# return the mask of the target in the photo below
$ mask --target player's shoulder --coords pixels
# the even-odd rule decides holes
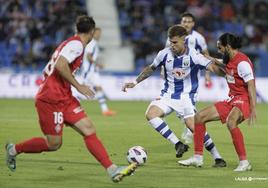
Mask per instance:
[[[170,49],[170,47],[165,47],[167,48],[164,48],[158,52],[158,56],[162,56],[163,57],[168,54],[171,54],[172,53]]]
[[[72,48],[83,49],[83,44],[80,38],[76,36],[73,36],[69,38],[65,41],[65,46],[67,45]]]
[[[192,30],[192,31],[191,35],[197,39],[205,39],[203,35],[195,30]]]

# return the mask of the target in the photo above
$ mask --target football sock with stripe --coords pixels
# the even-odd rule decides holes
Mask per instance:
[[[157,117],[155,118],[154,118],[148,121],[150,125],[166,139],[168,140],[175,145],[175,144],[179,142],[179,140],[175,134],[171,131],[169,127],[161,118]]]

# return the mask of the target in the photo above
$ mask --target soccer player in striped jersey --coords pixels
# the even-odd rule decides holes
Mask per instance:
[[[168,29],[168,35],[170,42],[170,47],[167,47],[160,51],[154,60],[152,64],[145,68],[136,79],[136,81],[125,83],[122,89],[125,93],[128,88],[133,88],[140,82],[151,76],[154,71],[162,66],[164,67],[164,78],[165,80],[164,87],[161,91],[160,97],[150,103],[146,112],[146,117],[150,125],[166,139],[175,145],[176,153],[176,157],[182,157],[183,153],[188,150],[188,145],[183,144],[177,137],[162,118],[174,111],[177,113],[177,116],[185,121],[187,127],[193,130],[194,126],[195,105],[198,85],[198,73],[200,69],[205,68],[222,76],[224,73],[221,68],[194,49],[191,49],[184,45],[187,34],[186,29],[180,25],[174,25]],[[204,140],[206,148],[211,152],[215,160],[214,167],[223,167],[227,165],[218,152],[212,140],[207,133]]]
[[[207,49],[207,45],[205,39],[200,33],[193,29],[195,25],[195,19],[194,15],[188,12],[186,12],[181,15],[181,25],[186,28],[188,35],[186,36],[185,43],[189,49],[194,49],[198,52],[202,53],[204,55],[209,55],[209,53]],[[185,143],[191,143],[192,141],[193,135],[190,129],[186,128],[182,134],[182,138],[187,142]],[[205,71],[205,83],[206,87],[210,88],[212,85],[212,84],[209,71]],[[167,46],[171,44],[170,43],[168,39],[166,43]]]
[[[83,58],[83,62],[81,67],[77,74],[77,79],[84,84],[87,85],[93,86],[95,92],[96,92],[95,96],[97,99],[100,105],[102,113],[105,116],[111,116],[115,115],[115,111],[110,110],[108,107],[104,93],[101,85],[99,69],[103,67],[102,66],[98,61],[99,53],[100,52],[99,45],[99,40],[101,36],[101,29],[97,27],[94,33],[93,38],[88,44],[85,49],[85,52]],[[85,97],[78,92],[77,93],[74,89],[73,91],[75,96],[79,99],[85,99]]]

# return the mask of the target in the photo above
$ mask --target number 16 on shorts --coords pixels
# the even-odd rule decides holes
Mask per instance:
[[[60,132],[61,130],[61,125],[63,122],[63,113],[61,112],[53,112],[54,118],[55,128],[56,132]]]

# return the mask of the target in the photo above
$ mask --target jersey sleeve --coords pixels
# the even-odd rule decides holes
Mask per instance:
[[[93,61],[97,61],[96,60],[98,56],[99,50],[99,48],[97,43],[93,38],[87,45],[85,49],[85,52],[84,52],[87,56],[89,53],[92,57]]]
[[[201,34],[198,38],[198,42],[201,48],[202,53],[204,50],[207,50],[207,45],[205,39]]]
[[[205,56],[198,52],[193,52],[191,55],[192,58],[194,63],[202,66],[206,68],[208,67],[208,65],[212,63],[212,61],[205,57]]]
[[[164,54],[163,50],[161,51],[159,51],[159,52],[156,57],[155,56],[153,63],[149,66],[153,67],[157,67],[161,66],[164,60]]]
[[[83,50],[83,45],[80,41],[76,40],[71,40],[73,41],[68,42],[62,49],[59,54],[60,55],[64,57],[68,60],[69,63],[71,63],[78,57],[82,54]]]
[[[254,76],[253,71],[249,63],[245,61],[241,61],[238,65],[237,67],[238,75],[245,81],[243,82],[247,82],[254,79]]]

